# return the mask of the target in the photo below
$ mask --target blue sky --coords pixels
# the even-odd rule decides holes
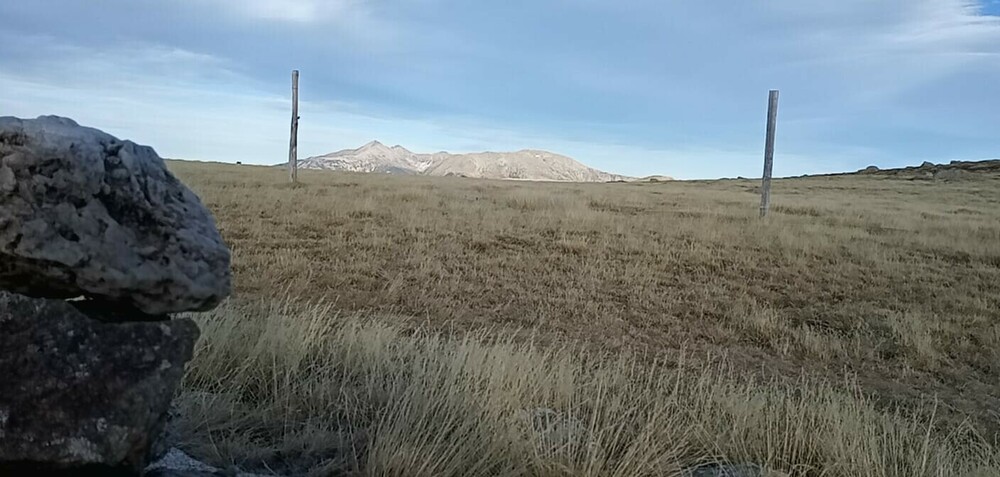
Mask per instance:
[[[58,114],[156,148],[165,157],[270,164],[287,159],[290,69],[301,69],[300,157],[358,146],[374,138],[420,152],[541,149],[567,154],[600,169],[631,175],[665,174],[683,178],[760,176],[768,88],[781,89],[775,175],[855,170],[871,164],[888,167],[942,160],[1000,158],[1000,1],[994,0],[719,0],[702,2],[671,0],[512,0],[496,2],[441,0],[34,0],[0,2],[0,115]]]

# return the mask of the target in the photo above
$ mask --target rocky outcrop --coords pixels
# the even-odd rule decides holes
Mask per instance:
[[[230,289],[229,254],[210,215],[198,198],[166,169],[164,163],[151,148],[115,138],[95,129],[83,127],[66,118],[48,116],[30,120],[0,116],[0,288],[36,297],[64,298],[84,295],[155,315],[212,308],[228,295]]]
[[[952,161],[947,164],[934,164],[926,160],[919,166],[913,166],[898,168],[881,169],[875,166],[870,166],[851,174],[875,175],[908,180],[926,180],[945,181],[972,180],[982,178],[993,178],[1000,177],[1000,160],[984,160],[980,161]]]
[[[198,338],[198,327],[188,319],[171,320],[169,313],[210,309],[230,292],[229,254],[210,215],[196,196],[174,177],[151,148],[120,140],[97,130],[83,127],[68,119],[50,116],[31,120],[0,117],[0,475],[138,475],[157,454],[170,403]]]
[[[0,393],[0,475],[15,475],[3,472],[4,466],[34,471],[81,468],[104,468],[109,472],[141,469],[149,456],[152,441],[161,429],[173,394],[183,375],[184,365],[191,357],[198,330],[194,323],[186,319],[157,322],[127,323],[106,323],[91,319],[65,301],[32,298],[0,291],[0,373],[3,389]]]

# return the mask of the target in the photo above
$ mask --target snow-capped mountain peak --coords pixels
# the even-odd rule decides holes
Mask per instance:
[[[356,149],[348,149],[300,160],[298,166],[302,169],[316,169],[418,175],[446,175],[498,179],[515,179],[590,182],[598,182],[631,179],[623,176],[604,172],[591,168],[568,157],[541,150],[522,150],[514,152],[492,152],[457,154],[442,152],[427,154],[414,153],[399,145],[389,147],[378,141],[374,140]]]

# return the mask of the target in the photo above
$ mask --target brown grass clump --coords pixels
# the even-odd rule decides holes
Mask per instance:
[[[1000,399],[1000,207],[1000,179],[984,173],[963,182],[909,181],[873,175],[776,180],[772,217],[758,221],[756,184],[746,180],[628,184],[556,184],[303,172],[301,187],[286,187],[281,169],[172,162],[169,166],[205,200],[234,252],[235,303],[202,319],[206,332],[183,399],[197,417],[191,447],[218,459],[344,470],[371,475],[674,475],[680,467],[711,459],[753,462],[796,475],[994,475]],[[573,428],[571,443],[539,448],[523,427],[539,413]],[[320,300],[336,313],[301,305]]]
[[[457,340],[436,335],[407,333],[382,321],[335,313],[330,306],[238,306],[231,303],[198,318],[204,334],[180,399],[186,450],[219,464],[282,473],[310,469],[313,475],[431,476],[503,475],[516,476],[681,476],[683,469],[707,462],[754,462],[776,476],[985,476],[1000,473],[1000,461],[994,449],[976,438],[971,429],[945,434],[936,433],[932,419],[880,411],[858,391],[847,393],[806,380],[790,383],[749,379],[728,368],[692,368],[642,360],[631,354],[609,356],[563,347],[541,347],[502,336],[473,334]]]

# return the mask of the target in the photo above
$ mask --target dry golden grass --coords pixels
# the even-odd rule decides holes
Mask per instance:
[[[569,348],[540,347],[476,333],[459,341],[435,335],[405,333],[385,322],[334,313],[329,306],[300,307],[274,302],[270,305],[238,306],[232,303],[199,318],[204,334],[180,399],[185,449],[214,463],[283,473],[308,469],[315,475],[424,476],[680,476],[685,467],[712,461],[755,462],[772,471],[769,476],[994,476],[1000,469],[997,453],[969,431],[936,433],[931,419],[882,412],[856,390],[851,394],[803,379],[793,383],[749,380],[726,368],[693,369],[643,360],[627,353],[613,357]]]
[[[754,181],[731,181],[636,184],[553,184],[304,172],[301,187],[286,186],[283,170],[171,161],[170,167],[204,199],[234,252],[235,298],[224,310],[201,317],[205,334],[182,400],[188,408],[190,447],[200,454],[240,462],[336,469],[367,475],[672,475],[685,465],[711,458],[754,462],[795,475],[997,475],[1000,471],[994,440],[1000,427],[1000,310],[1000,180],[991,174],[960,182],[911,181],[882,177],[835,177],[780,180],[775,183],[773,215],[758,221]],[[544,406],[585,428],[554,448],[525,437],[523,413]],[[321,301],[336,312],[305,305]]]

